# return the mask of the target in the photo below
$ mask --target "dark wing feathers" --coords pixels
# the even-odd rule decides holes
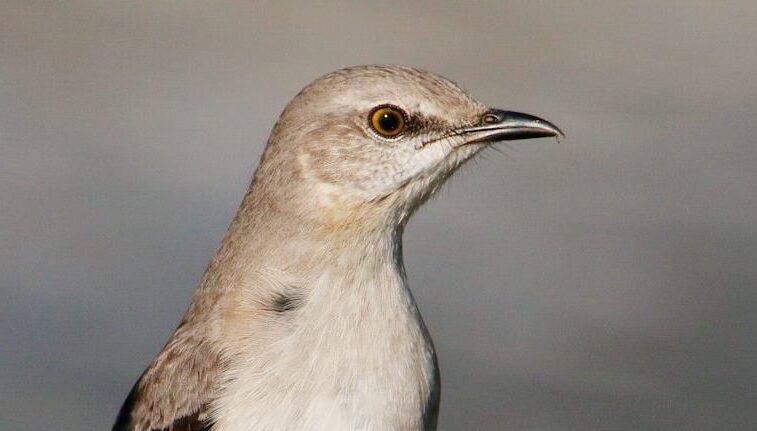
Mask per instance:
[[[120,409],[115,423],[111,431],[133,431],[133,426],[131,423],[131,415],[134,405],[137,389],[139,382],[137,382],[132,388]]]

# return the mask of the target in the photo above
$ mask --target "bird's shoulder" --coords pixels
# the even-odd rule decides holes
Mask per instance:
[[[144,423],[144,418],[133,418],[134,406],[139,396],[139,381],[132,389],[123,404],[113,427],[112,431],[135,431],[139,430],[160,431],[210,431],[211,424],[205,418],[202,408],[191,414],[174,419],[166,427],[160,428],[155,427],[147,428],[140,428],[139,423]]]
[[[281,271],[261,270],[257,275],[248,277],[244,285],[249,288],[226,289],[224,295],[220,295],[218,290],[199,290],[184,318],[167,343],[147,368],[132,389],[119,412],[113,431],[199,431],[209,429],[208,414],[211,404],[218,395],[222,378],[235,349],[247,349],[245,342],[252,320],[287,316],[302,305],[303,299],[300,285]],[[214,331],[215,325],[210,322],[224,320],[225,335],[221,338]],[[244,295],[250,295],[256,299],[250,300]]]
[[[216,392],[223,364],[222,356],[211,345],[205,337],[191,330],[191,325],[180,325],[169,341],[136,382],[123,404],[113,427],[113,431],[208,431],[211,425],[207,420],[207,410]]]

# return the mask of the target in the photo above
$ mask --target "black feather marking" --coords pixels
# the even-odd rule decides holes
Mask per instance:
[[[273,300],[271,306],[273,311],[278,313],[282,313],[295,310],[301,306],[303,302],[303,298],[301,295],[292,293],[287,294],[283,293],[279,293]]]
[[[167,431],[210,431],[211,425],[210,423],[204,422],[199,419],[199,411],[189,416],[186,416],[177,420],[169,427]]]

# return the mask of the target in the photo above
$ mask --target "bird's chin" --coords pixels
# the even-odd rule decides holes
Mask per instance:
[[[457,146],[450,155],[450,157],[455,165],[454,169],[455,169],[464,163],[490,144],[489,142],[479,141],[467,141]]]
[[[471,142],[454,147],[441,163],[437,164],[434,168],[428,170],[422,175],[413,179],[405,186],[401,192],[406,194],[410,201],[415,201],[418,206],[431,196],[433,196],[454,173],[464,164],[489,144],[485,143],[479,143]]]

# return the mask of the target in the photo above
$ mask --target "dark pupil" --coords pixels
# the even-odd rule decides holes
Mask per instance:
[[[400,123],[399,119],[397,114],[393,113],[384,113],[379,120],[379,124],[382,129],[389,132],[395,131],[399,127]]]

